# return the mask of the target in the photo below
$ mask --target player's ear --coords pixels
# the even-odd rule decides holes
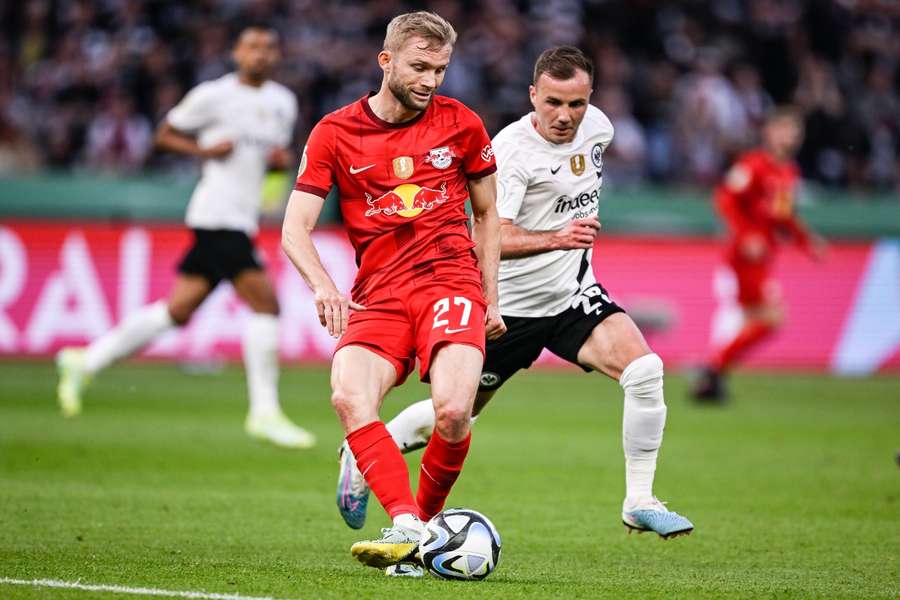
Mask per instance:
[[[392,58],[392,54],[390,50],[382,50],[378,55],[377,59],[379,65],[382,69],[386,71],[390,64]]]
[[[536,94],[537,96],[536,88],[534,85],[530,85],[529,88],[529,94],[530,100],[532,104],[535,109],[537,108],[537,101]]]

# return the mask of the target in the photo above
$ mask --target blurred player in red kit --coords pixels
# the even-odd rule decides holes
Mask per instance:
[[[443,80],[457,36],[451,25],[431,12],[401,14],[390,22],[378,63],[385,73],[380,90],[324,117],[311,131],[285,218],[281,245],[314,293],[320,322],[339,340],[331,368],[332,402],[346,434],[346,439],[368,484],[394,522],[381,539],[358,542],[351,547],[351,554],[366,565],[381,568],[408,561],[413,563],[424,521],[440,511],[461,470],[470,443],[470,419],[481,372],[486,340],[501,336],[506,330],[498,309],[497,282],[501,230],[496,209],[496,166],[489,138],[480,119],[460,102],[434,94]],[[384,396],[412,372],[417,358],[421,380],[430,382],[436,417],[436,429],[423,455],[417,495],[412,495],[406,463],[378,414]],[[325,270],[310,237],[331,186],[338,187],[342,216],[360,267],[350,297],[339,291]],[[473,216],[471,235],[464,207],[470,198]]]
[[[723,375],[739,357],[779,328],[784,321],[784,308],[779,285],[771,276],[776,252],[780,242],[788,240],[797,244],[815,260],[824,258],[825,244],[822,239],[808,231],[795,214],[795,201],[800,173],[793,159],[803,140],[803,126],[801,117],[793,108],[783,107],[774,111],[767,119],[763,129],[763,146],[745,153],[739,157],[715,191],[715,204],[727,228],[729,239],[725,256],[727,264],[733,269],[738,284],[738,299],[743,311],[743,326],[731,341],[716,351],[693,390],[693,396],[699,401],[722,402],[726,395],[722,381]]]

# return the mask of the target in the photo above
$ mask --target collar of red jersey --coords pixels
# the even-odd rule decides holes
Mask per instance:
[[[368,100],[378,92],[371,91],[360,100],[363,110],[368,117],[377,125],[389,129],[398,129],[411,126],[420,121],[431,107],[433,100],[428,107],[410,120],[398,123],[394,123],[386,121],[377,116],[371,107]]]

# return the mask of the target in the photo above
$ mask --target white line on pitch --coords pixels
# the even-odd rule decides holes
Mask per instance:
[[[275,600],[270,597],[261,597],[245,596],[237,594],[227,594],[211,593],[200,591],[183,591],[148,588],[128,587],[115,585],[93,584],[84,584],[79,581],[70,582],[48,579],[25,580],[9,578],[0,578],[0,584],[69,589],[150,596],[174,597],[204,600]]]

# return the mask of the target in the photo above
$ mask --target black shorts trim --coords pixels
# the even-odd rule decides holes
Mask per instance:
[[[264,270],[263,262],[259,256],[252,242],[245,232],[233,230],[218,230],[192,229],[195,240],[180,262],[177,269],[179,273],[203,276],[214,287],[223,280],[232,280],[241,272],[249,269]]]
[[[612,300],[604,288],[598,283],[590,286],[574,297],[569,307],[558,315],[536,318],[503,316],[508,331],[497,340],[486,342],[486,356],[478,391],[489,391],[499,389],[517,370],[529,368],[545,348],[567,361],[577,365],[586,371],[592,370],[577,362],[578,352],[597,325],[613,314],[626,312]]]

